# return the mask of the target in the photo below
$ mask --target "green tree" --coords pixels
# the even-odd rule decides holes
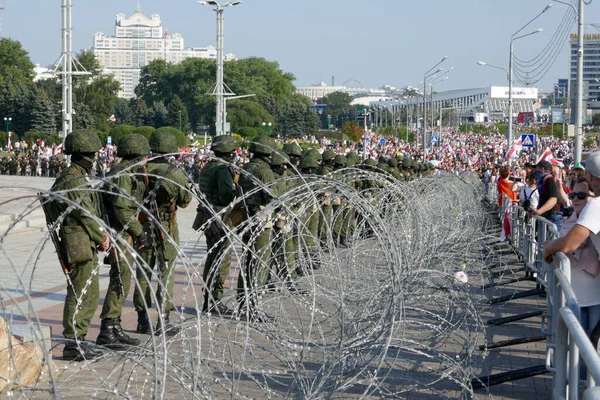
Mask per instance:
[[[136,128],[133,133],[141,134],[149,140],[152,135],[156,130],[154,127],[150,126],[142,126],[137,128]]]
[[[29,87],[33,86],[33,79],[35,76],[34,70],[35,66],[30,60],[28,52],[24,50],[20,42],[3,37],[0,41],[0,88],[9,88],[21,86]]]
[[[118,99],[115,105],[114,113],[116,121],[115,124],[120,125],[133,125],[138,126],[134,112],[131,106],[132,103],[128,100],[124,99]]]
[[[74,113],[73,118],[73,129],[94,129],[95,125],[95,120],[93,115],[88,106],[82,103],[75,103],[73,109]],[[61,112],[57,114],[61,117]]]
[[[107,120],[114,112],[118,99],[117,95],[120,88],[120,83],[115,80],[113,76],[102,74],[99,62],[91,51],[85,50],[77,55],[73,65],[73,69],[80,71],[84,69],[92,75],[77,75],[73,78],[74,92],[74,102],[85,104],[89,109],[93,115],[96,127],[103,130],[107,130],[110,126]]]
[[[156,128],[168,126],[168,111],[163,102],[159,100],[159,102],[154,103],[152,107],[148,111],[146,121],[146,125],[156,127]]]
[[[185,131],[187,129],[188,121],[188,113],[186,108],[184,104],[179,97],[180,96],[175,95],[171,100],[167,108],[168,112],[167,119],[168,125]]]
[[[231,124],[232,130],[237,132],[241,127],[262,128],[262,122],[270,123],[268,122],[274,123],[275,121],[272,115],[269,114],[262,105],[255,101],[243,99],[238,99],[227,102],[227,108],[228,120]]]
[[[600,125],[600,113],[595,113],[597,114],[593,114],[592,119],[592,124],[595,125]]]
[[[31,110],[31,130],[47,135],[55,134],[57,133],[57,129],[55,117],[56,111],[54,104],[49,99],[45,92],[36,90],[32,91]]]

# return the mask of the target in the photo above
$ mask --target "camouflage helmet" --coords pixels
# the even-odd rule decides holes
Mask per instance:
[[[398,164],[398,162],[395,158],[391,158],[388,160],[388,164],[390,167],[397,168]]]
[[[334,152],[328,149],[329,150],[325,150],[322,154],[322,160],[325,161],[330,161],[334,159],[336,155]]]
[[[176,137],[172,133],[165,131],[160,131],[160,130],[153,133],[149,141],[150,148],[153,153],[164,154],[176,153],[179,149]]]
[[[69,155],[80,153],[95,153],[103,147],[97,134],[91,130],[81,130],[75,130],[65,138],[64,147],[64,154]]]
[[[283,145],[282,151],[288,155],[289,156],[295,156],[299,157],[302,156],[302,150],[300,146],[296,143],[294,142],[290,142],[292,143],[287,143]]]
[[[150,147],[147,139],[143,135],[139,134],[130,134],[121,138],[118,143],[117,152],[117,157],[139,157],[150,153]]]
[[[254,138],[250,144],[249,149],[250,153],[256,154],[271,155],[275,147],[275,143],[273,139],[267,136],[259,136]]]
[[[360,160],[357,154],[355,153],[351,153],[346,156],[346,165],[347,167],[351,167],[356,165],[358,164]]]
[[[288,155],[285,152],[281,151],[274,151],[272,155],[271,162],[271,166],[280,166],[285,164],[289,165],[290,163],[290,159]]]
[[[306,151],[302,157],[302,159],[300,163],[300,168],[302,169],[313,168],[317,168],[319,162],[322,158],[321,154],[317,151],[313,149],[309,149],[311,150]]]
[[[363,161],[363,163],[364,165],[375,166],[377,165],[376,161],[374,159],[370,158],[369,158]]]
[[[218,153],[225,153],[227,154],[232,152],[238,148],[239,144],[236,139],[229,135],[221,135],[215,137],[212,142],[210,148],[213,152]]]
[[[346,156],[342,155],[336,155],[334,160],[334,164],[338,166],[346,166],[347,162],[347,160]]]

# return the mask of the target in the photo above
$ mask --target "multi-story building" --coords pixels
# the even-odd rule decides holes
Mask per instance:
[[[564,99],[568,98],[569,88],[569,80],[567,79],[559,79],[557,83],[554,87],[554,97],[553,104],[554,106],[561,105],[561,104],[563,100]]]
[[[592,117],[588,110],[600,110],[600,33],[584,34],[583,79],[583,111],[588,120]],[[576,101],[574,97],[577,95],[576,85],[577,77],[577,48],[578,34],[571,34],[570,47],[570,53],[569,76],[570,78],[569,93],[573,110]]]
[[[114,36],[108,36],[102,33],[96,33],[94,37],[93,51],[105,73],[113,74],[122,86],[118,97],[127,98],[135,98],[135,89],[139,82],[141,69],[154,60],[161,59],[174,64],[179,63],[188,58],[205,58],[216,59],[216,48],[211,46],[204,48],[185,48],[183,37],[179,34],[170,35],[163,27],[160,16],[155,14],[148,18],[139,8],[129,18],[124,14],[117,14],[116,19]],[[229,60],[236,58],[229,53],[224,59]]]

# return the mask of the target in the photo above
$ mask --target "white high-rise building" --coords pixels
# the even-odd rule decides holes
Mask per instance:
[[[126,98],[135,98],[135,89],[139,82],[141,69],[152,61],[158,59],[163,59],[170,63],[177,64],[188,58],[205,58],[216,59],[216,48],[212,46],[205,48],[185,48],[183,37],[179,34],[169,35],[168,31],[163,30],[160,16],[155,14],[148,18],[138,7],[132,16],[128,17],[124,14],[118,14],[116,19],[114,36],[108,36],[102,33],[96,33],[94,37],[93,51],[105,73],[114,75],[121,84],[119,97]],[[228,54],[226,60],[234,59],[234,55]]]

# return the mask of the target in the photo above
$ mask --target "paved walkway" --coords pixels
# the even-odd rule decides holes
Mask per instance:
[[[78,398],[79,388],[102,387],[97,393],[101,398],[113,398],[109,387],[116,387],[115,398],[125,397],[127,387],[139,397],[152,395],[150,390],[152,379],[166,379],[175,384],[162,386],[171,398],[191,398],[191,392],[182,391],[186,381],[185,376],[176,377],[178,365],[172,365],[166,370],[161,367],[160,347],[155,347],[157,364],[147,365],[136,356],[116,355],[94,364],[68,364],[60,360],[63,348],[59,345],[61,337],[62,305],[66,291],[65,281],[46,233],[41,231],[28,231],[23,233],[5,236],[0,244],[0,311],[15,322],[36,319],[42,324],[51,327],[56,346],[53,350],[62,395],[69,398]],[[208,377],[199,382],[207,387],[196,388],[199,398],[203,390],[220,398],[237,398],[236,386],[245,396],[256,398],[282,398],[292,384],[306,384],[291,379],[295,371],[287,371],[286,361],[272,352],[263,351],[261,343],[269,343],[269,332],[251,329],[235,320],[207,318],[198,319],[198,327],[190,326],[189,336],[169,345],[169,351],[181,355],[178,359],[186,372],[195,371]],[[181,262],[176,273],[174,299],[179,299],[178,307],[186,314],[195,314],[194,305],[200,304],[202,261],[206,251],[205,240],[190,227],[195,214],[195,204],[191,204],[187,209],[179,211],[181,245],[188,258],[185,269]],[[475,376],[487,375],[542,364],[545,357],[545,342],[537,342],[493,350],[489,350],[474,354],[471,363]],[[16,215],[35,203],[34,195],[37,189],[49,189],[53,179],[28,178],[0,176],[0,215]],[[550,375],[536,377],[477,390],[477,398],[514,399],[550,399],[551,385]],[[536,336],[540,334],[540,317],[496,327],[489,327],[480,340],[481,345],[522,336]],[[544,298],[532,297],[491,306],[481,306],[480,312],[484,320],[544,309]],[[252,360],[239,357],[257,357],[256,374],[235,375],[235,365],[220,365],[225,359],[222,354],[232,354],[230,360],[244,363],[251,371]],[[485,294],[494,297],[532,288],[532,282],[521,283],[489,289]],[[135,330],[136,318],[130,295],[123,316],[123,327],[130,332]],[[101,302],[103,300],[108,282],[108,266],[100,269]],[[305,310],[298,308],[296,317],[307,321],[314,317],[309,311],[311,305],[308,301]],[[99,307],[88,335],[93,340],[99,332]],[[506,273],[517,266],[514,255],[506,255]],[[143,341],[150,350],[156,345],[155,339],[132,333]],[[280,297],[279,304],[289,310],[299,305]],[[405,385],[406,371],[395,378],[391,370],[390,385],[395,379]],[[193,360],[198,345],[206,356],[206,360]],[[415,392],[411,398],[434,398],[431,393]],[[361,397],[360,384],[357,390],[347,393],[348,397]],[[235,269],[232,267],[228,286],[235,285]],[[319,372],[320,365],[306,365],[307,371]],[[124,386],[119,381],[128,375],[132,383]],[[152,376],[151,371],[165,372],[165,377]],[[267,364],[271,365],[274,371],[259,370]],[[270,394],[264,391],[265,384],[271,389]],[[47,398],[47,393],[41,393],[39,398]]]

